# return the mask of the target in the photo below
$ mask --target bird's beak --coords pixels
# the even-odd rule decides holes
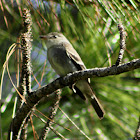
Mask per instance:
[[[39,37],[44,40],[47,40],[48,39],[46,35],[40,35]]]

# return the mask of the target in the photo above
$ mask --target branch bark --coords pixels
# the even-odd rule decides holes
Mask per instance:
[[[140,138],[140,116],[139,119],[138,125],[136,130],[135,135],[133,140],[139,140]]]
[[[61,96],[60,97],[61,93],[61,90],[57,90],[55,93],[54,91],[55,95],[54,100],[55,100],[52,107],[51,108],[49,118],[47,122],[42,130],[41,134],[39,138],[39,140],[45,140],[48,134],[51,129],[50,127],[52,127],[53,121],[56,114],[57,110],[58,109]]]
[[[119,22],[118,27],[120,34],[120,49],[119,53],[118,58],[115,65],[117,66],[120,65],[123,58],[124,52],[126,48],[126,44],[125,41],[126,37],[126,33],[122,24],[120,23]]]
[[[26,98],[26,103],[23,104],[23,105],[17,113],[11,124],[11,129],[13,133],[13,138],[16,139],[17,137],[17,135],[22,123],[26,117],[30,112],[35,105],[39,102],[41,98],[52,93],[58,89],[65,88],[63,87],[71,85],[77,81],[82,79],[86,79],[90,77],[103,77],[107,76],[116,75],[126,72],[131,71],[135,69],[140,68],[140,59],[136,59],[136,60],[131,61],[127,63],[117,66],[108,67],[100,68],[88,69],[81,71],[77,71],[73,73],[68,74],[67,76],[61,77],[55,80],[51,83],[33,92],[32,93],[29,97]]]
[[[30,11],[28,9],[24,8],[23,11],[23,18],[22,16],[23,22],[23,29],[21,35],[21,44],[22,54],[22,58],[23,62],[22,63],[22,67],[20,81],[20,85],[18,89],[21,96],[25,97],[27,93],[29,96],[31,92],[31,51],[32,47],[31,43],[32,39],[31,40],[32,34],[31,29],[32,25],[32,21]],[[28,122],[29,117],[26,116],[26,120],[22,121],[21,126],[22,124],[22,128],[19,132],[19,134],[18,139],[27,139],[26,130],[27,130]],[[22,98],[18,94],[17,110],[19,110],[22,106],[24,102]],[[9,131],[9,136],[10,134],[11,132],[11,138],[12,136],[12,135],[11,131]],[[13,127],[12,124],[13,126],[12,122],[10,127]],[[11,129],[10,130],[14,131],[16,130]]]

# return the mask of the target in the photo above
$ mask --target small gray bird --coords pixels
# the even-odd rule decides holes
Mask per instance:
[[[41,39],[45,39],[46,40],[47,52],[47,56],[50,63],[52,67],[56,72],[58,74],[61,76],[64,76],[68,74],[69,73],[77,71],[86,69],[86,68],[78,53],[76,51],[71,44],[63,34],[55,32],[48,33],[50,34],[40,36]],[[76,82],[72,87],[71,85],[72,90],[76,93],[83,99],[85,100],[88,99],[91,103],[96,112],[100,119],[102,119],[104,115],[104,111],[101,105],[95,95],[91,88],[89,83],[89,79],[84,79],[86,80],[80,80]]]

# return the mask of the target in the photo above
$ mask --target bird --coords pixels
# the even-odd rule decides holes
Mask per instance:
[[[77,71],[84,70],[86,69],[86,67],[83,62],[81,58],[77,52],[69,41],[62,33],[56,32],[52,32],[45,35],[40,35],[40,38],[44,40],[46,40],[45,41],[47,48],[47,57],[52,67],[59,76],[65,76],[70,73]],[[102,119],[104,116],[105,112],[102,106],[97,98],[90,85],[90,78],[82,80],[78,80],[77,82],[70,86],[74,93],[76,93],[84,100],[88,100],[91,104],[93,107],[99,118],[100,119]]]

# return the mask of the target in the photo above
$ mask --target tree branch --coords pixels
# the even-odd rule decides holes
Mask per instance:
[[[125,41],[126,37],[126,33],[122,24],[120,23],[119,22],[118,27],[120,34],[120,49],[119,53],[118,58],[115,65],[117,66],[120,65],[123,58],[124,52],[126,48],[126,44]]]
[[[45,140],[47,136],[47,135],[51,129],[52,128],[50,128],[53,123],[54,118],[56,114],[57,110],[58,109],[61,96],[60,97],[61,91],[62,90],[56,90],[58,91],[54,92],[55,94],[55,95],[54,99],[55,97],[54,101],[55,100],[52,107],[51,108],[49,118],[47,122],[42,130],[41,134],[39,138],[39,140]]]
[[[23,22],[23,29],[21,35],[21,44],[22,54],[22,58],[23,62],[22,63],[22,67],[20,81],[20,85],[18,89],[20,94],[24,97],[25,97],[27,93],[29,95],[31,92],[31,51],[32,47],[31,44],[32,38],[31,40],[32,34],[31,29],[32,25],[32,21],[30,11],[28,9],[24,8],[23,11],[23,18],[22,16]],[[26,131],[27,129],[29,116],[28,118],[27,116],[26,120],[22,121],[22,129],[20,129],[18,138],[21,139],[27,139]],[[22,98],[18,95],[17,110],[22,106],[24,102]],[[12,123],[10,127],[14,127],[12,125]],[[9,130],[9,136],[11,132]],[[10,130],[15,131],[15,130],[10,129]],[[11,135],[12,137],[12,134]]]
[[[140,138],[140,116],[139,119],[138,125],[136,130],[135,135],[133,140],[139,140]]]
[[[88,69],[81,71],[77,71],[73,73],[71,73],[63,77],[58,78],[51,83],[46,86],[43,87],[33,92],[32,93],[29,97],[26,98],[26,103],[23,104],[23,105],[17,113],[11,124],[11,131],[13,131],[13,138],[16,139],[17,137],[17,135],[22,123],[31,110],[34,106],[35,105],[39,102],[41,98],[52,93],[58,89],[62,88],[66,86],[72,85],[74,83],[79,80],[84,79],[91,77],[103,77],[107,76],[116,75],[126,72],[131,71],[135,69],[140,68],[140,59],[136,59],[136,60],[131,61],[127,63],[120,65],[116,67],[116,66],[100,68]]]

